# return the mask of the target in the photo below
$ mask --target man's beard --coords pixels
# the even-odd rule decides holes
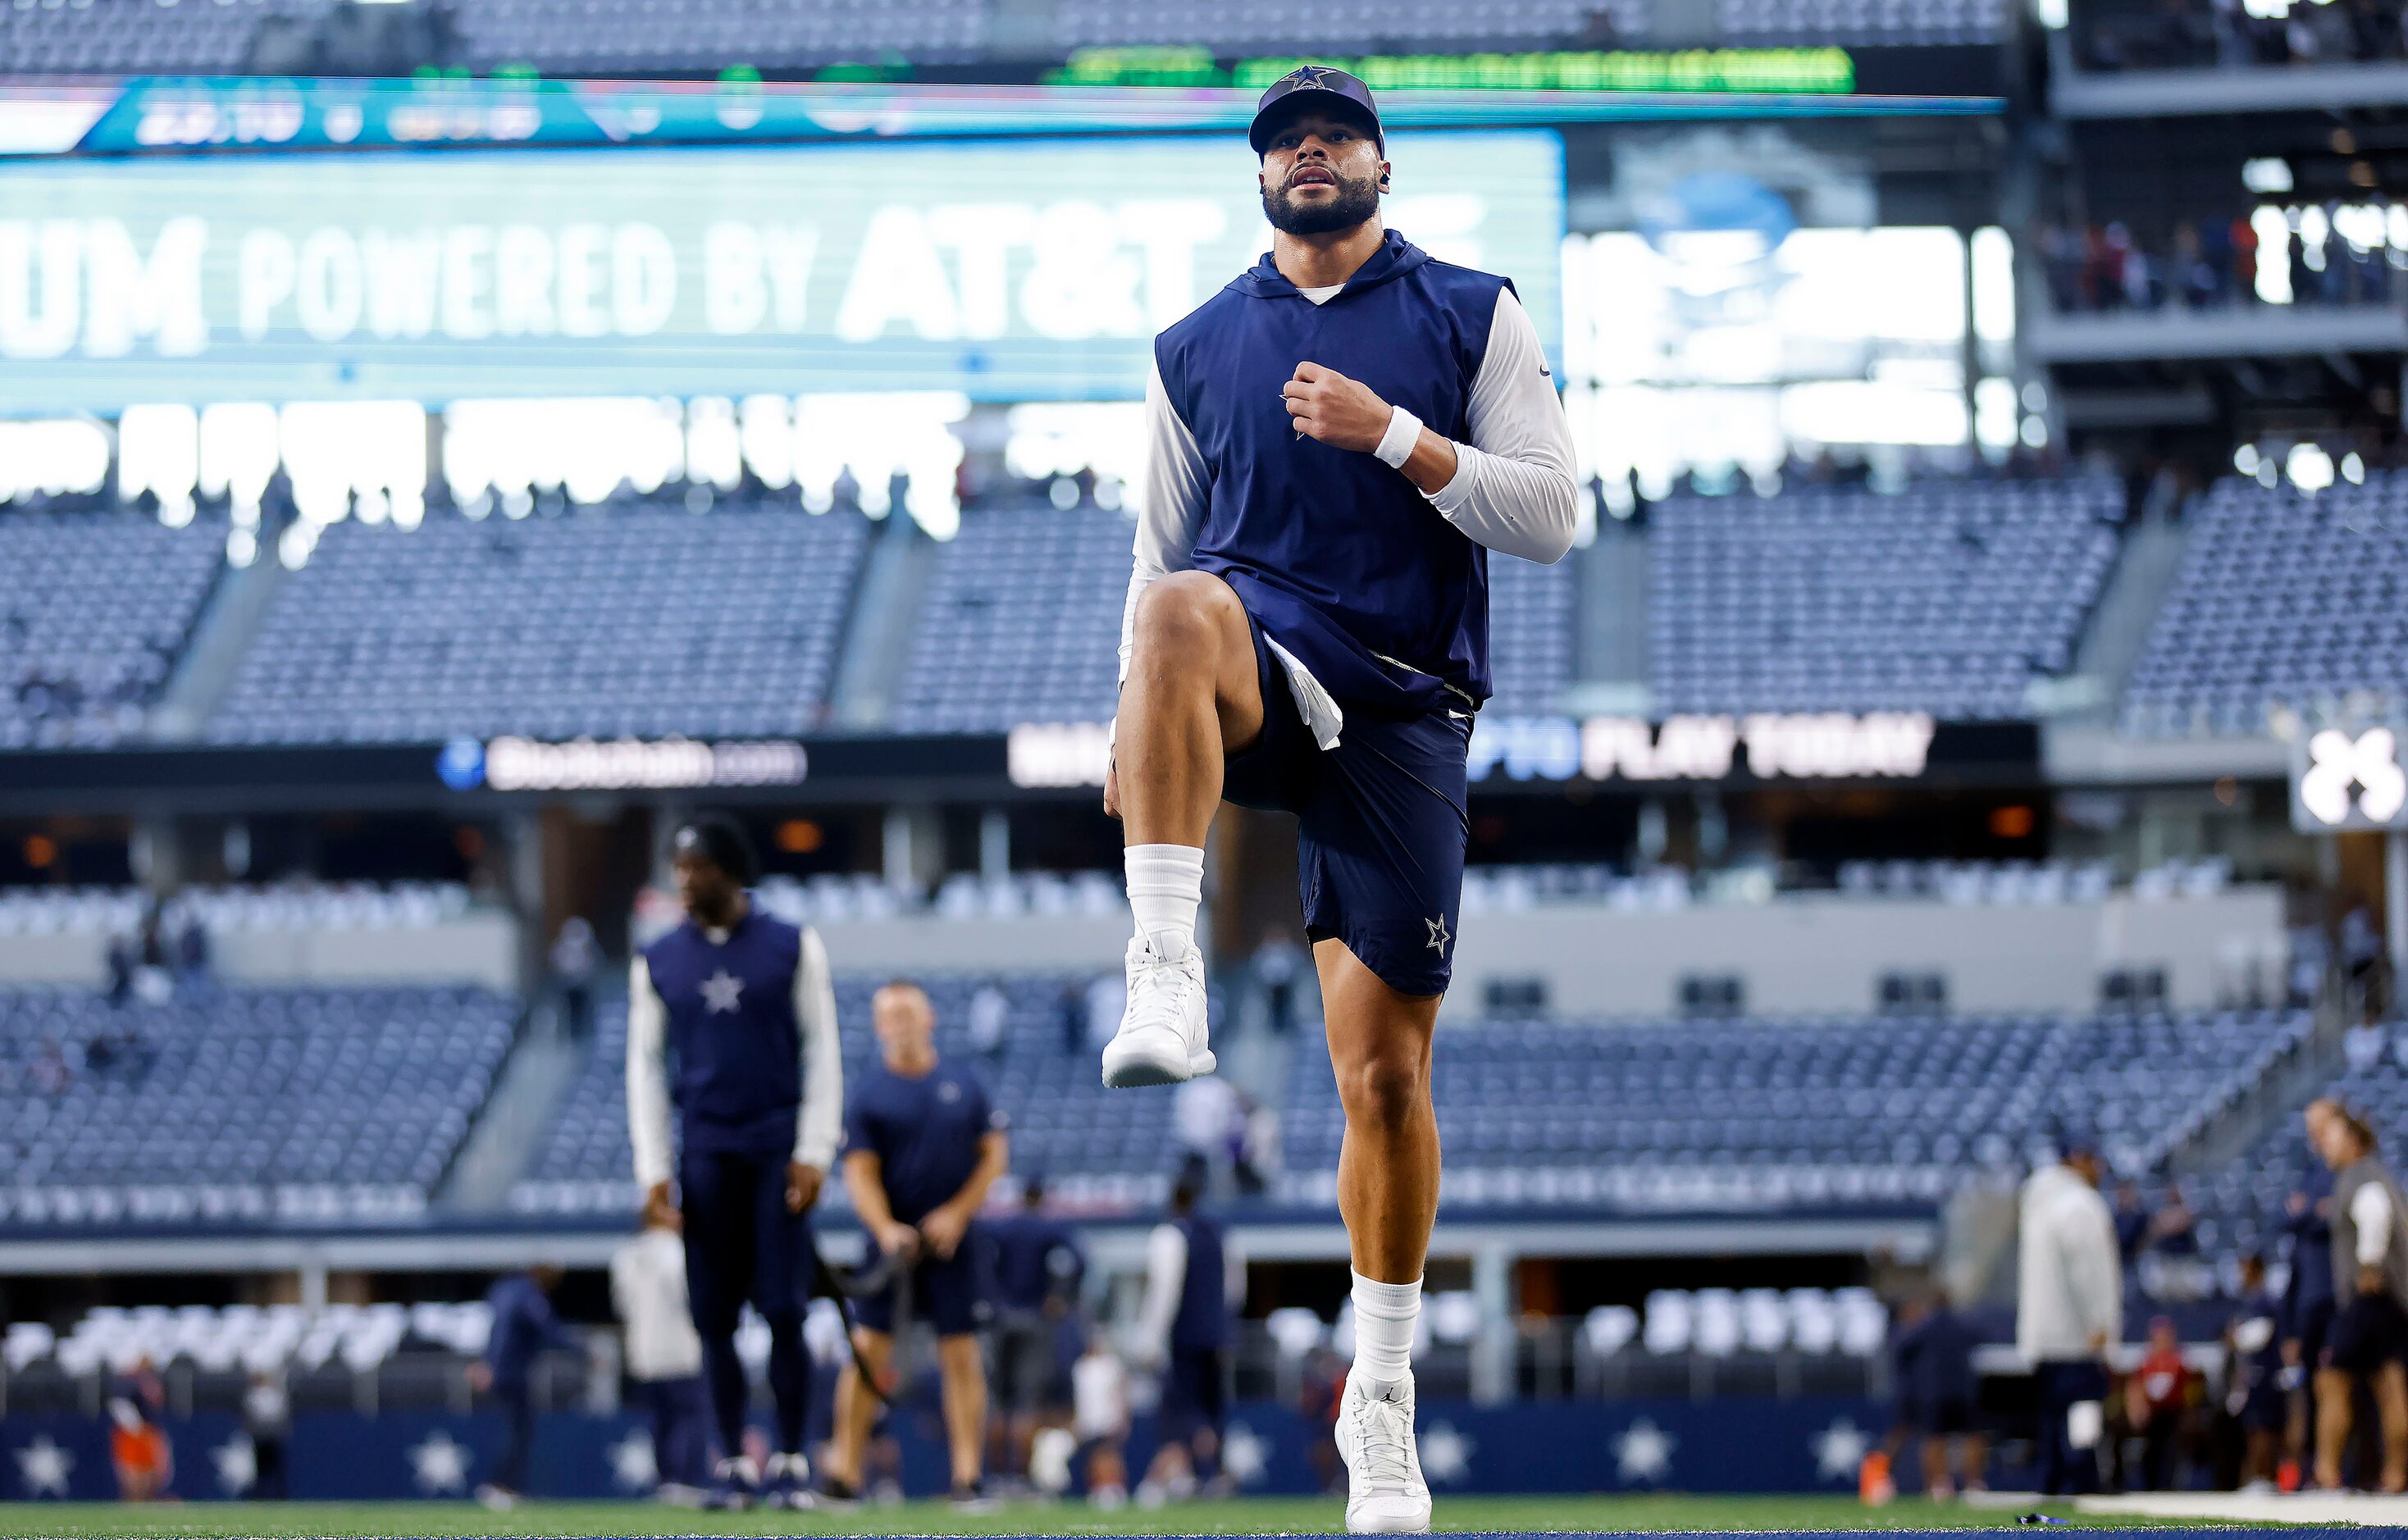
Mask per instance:
[[[1378,214],[1379,193],[1374,178],[1351,180],[1333,171],[1338,195],[1323,204],[1306,205],[1295,201],[1288,191],[1265,189],[1262,196],[1265,217],[1277,231],[1295,235],[1315,235],[1355,228]]]

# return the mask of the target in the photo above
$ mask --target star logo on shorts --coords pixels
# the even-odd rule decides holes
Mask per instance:
[[[1442,916],[1426,920],[1428,933],[1427,948],[1443,953],[1452,940]]]
[[[736,1012],[738,1008],[742,986],[741,981],[722,968],[702,983],[701,988],[708,1013]]]

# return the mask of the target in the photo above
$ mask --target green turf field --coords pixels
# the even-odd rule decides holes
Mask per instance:
[[[1100,1515],[1080,1504],[1009,1504],[991,1514],[968,1518],[934,1503],[865,1508],[845,1517],[772,1513],[719,1515],[623,1503],[536,1504],[504,1515],[459,1503],[326,1504],[200,1504],[136,1509],[111,1504],[0,1504],[0,1536],[505,1536],[869,1534],[949,1535],[1096,1535],[1328,1533],[1341,1526],[1336,1499],[1256,1499],[1184,1504],[1155,1511]],[[1455,1533],[2015,1528],[2015,1513],[1904,1502],[1872,1511],[1843,1496],[1717,1497],[1662,1496],[1440,1498],[1435,1525]],[[2093,1527],[2135,1528],[2135,1520],[2073,1519],[2070,1522]]]

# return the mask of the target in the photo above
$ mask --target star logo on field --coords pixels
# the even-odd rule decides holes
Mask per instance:
[[[1439,1422],[1431,1426],[1419,1440],[1419,1452],[1425,1473],[1429,1480],[1441,1484],[1450,1484],[1462,1480],[1469,1472],[1470,1456],[1476,1447],[1474,1442],[1448,1423]]]
[[[1643,1417],[1627,1426],[1615,1441],[1615,1455],[1619,1475],[1625,1482],[1659,1483],[1670,1474],[1671,1455],[1678,1441]]]
[[[68,1491],[68,1477],[75,1464],[74,1456],[44,1433],[15,1452],[22,1489],[28,1497],[38,1497],[46,1494],[64,1498]]]
[[[466,1490],[469,1454],[466,1448],[438,1428],[425,1441],[407,1450],[416,1485],[426,1493]]]
[[[629,1431],[624,1440],[607,1447],[614,1483],[622,1490],[631,1491],[644,1490],[657,1484],[658,1475],[655,1452],[651,1440],[640,1429]]]
[[[1427,945],[1428,949],[1438,950],[1443,953],[1452,939],[1442,916],[1426,920],[1428,934]]]
[[[1813,1439],[1813,1450],[1820,1478],[1826,1480],[1855,1480],[1870,1446],[1870,1436],[1847,1419],[1842,1418]]]
[[[1254,1484],[1262,1479],[1268,1464],[1268,1455],[1266,1442],[1249,1425],[1238,1423],[1230,1426],[1222,1447],[1222,1463],[1231,1477],[1241,1487]]]
[[[723,968],[702,983],[701,989],[708,1013],[731,1013],[738,1010],[742,989],[742,982]]]
[[[238,1495],[253,1487],[257,1477],[256,1450],[251,1439],[245,1433],[237,1433],[226,1443],[213,1449],[211,1455],[220,1487],[229,1496]]]

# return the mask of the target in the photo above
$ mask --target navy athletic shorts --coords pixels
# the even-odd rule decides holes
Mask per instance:
[[[975,1232],[966,1236],[950,1260],[925,1259],[901,1273],[886,1289],[853,1303],[853,1319],[859,1326],[888,1335],[895,1330],[901,1292],[909,1285],[910,1319],[930,1323],[940,1337],[966,1335],[977,1331],[982,1314],[978,1275],[973,1253],[979,1241]]]
[[[2329,1339],[2329,1367],[2354,1374],[2369,1373],[2408,1360],[2408,1314],[2389,1294],[2355,1294],[2338,1309]]]
[[[1264,708],[1264,728],[1254,746],[1226,760],[1224,796],[1242,807],[1294,813],[1299,820],[1299,886],[1309,939],[1335,938],[1392,989],[1413,997],[1442,994],[1450,982],[1468,834],[1467,768],[1471,716],[1442,711],[1409,719],[1383,718],[1362,709],[1348,709],[1338,747],[1323,752],[1298,712],[1284,669],[1250,616]]]

